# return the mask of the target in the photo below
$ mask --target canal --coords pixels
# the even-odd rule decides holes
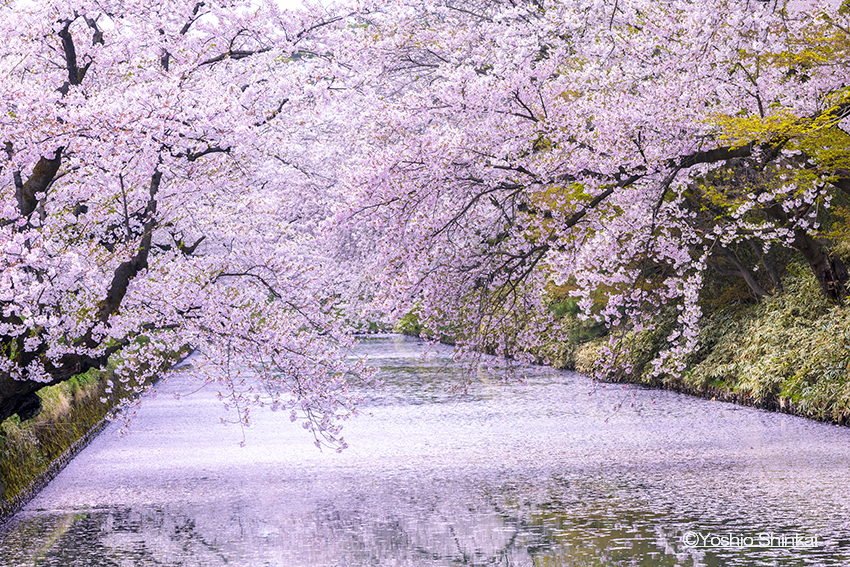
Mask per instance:
[[[118,422],[108,427],[51,484],[0,532],[0,565],[7,566],[413,566],[497,565],[504,566],[847,566],[850,561],[850,429],[656,390],[597,384],[581,376],[542,367],[504,366],[493,358],[475,366],[451,361],[451,349],[399,336],[369,336],[356,349],[379,367],[384,386],[366,392],[361,415],[345,424],[344,436],[351,447],[341,453],[315,448],[310,435],[281,412],[256,411],[250,428],[220,423],[225,414],[213,385],[204,387],[178,372],[142,399],[126,435]]]

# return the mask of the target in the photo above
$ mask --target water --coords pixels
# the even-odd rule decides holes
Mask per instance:
[[[506,380],[503,369],[472,368],[451,362],[449,348],[427,348],[414,339],[389,336],[366,338],[360,347],[381,370],[384,388],[368,392],[361,417],[346,424],[345,436],[352,447],[341,454],[316,450],[308,433],[277,412],[258,412],[244,434],[238,426],[220,424],[224,412],[213,387],[199,388],[179,374],[160,385],[158,397],[145,397],[126,437],[112,425],[84,451],[0,534],[0,565],[7,566],[401,566],[505,565],[516,566],[844,566],[850,564],[850,429],[642,388],[598,387],[581,376],[538,367],[516,367]],[[470,383],[465,392],[451,389],[459,380]]]

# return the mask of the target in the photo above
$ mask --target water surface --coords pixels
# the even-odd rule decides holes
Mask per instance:
[[[159,385],[157,397],[145,396],[127,435],[119,435],[119,423],[109,427],[0,533],[0,566],[350,566],[359,565],[450,566],[459,565],[562,566],[844,566],[850,564],[850,430],[798,418],[635,387],[599,386],[580,376],[541,367],[474,367],[451,362],[451,350],[396,336],[367,337],[357,349],[381,367],[382,389],[367,391],[362,415],[346,424],[344,434],[351,447],[341,454],[316,450],[309,435],[282,413],[258,411],[245,435],[239,427],[220,423],[224,412],[213,387],[202,388],[179,373]],[[468,382],[465,392],[451,386]]]

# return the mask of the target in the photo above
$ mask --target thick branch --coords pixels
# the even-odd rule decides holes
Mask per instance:
[[[803,229],[796,228],[791,246],[800,252],[808,263],[818,281],[825,296],[831,300],[841,302],[846,295],[848,283],[850,279],[847,268],[837,256],[831,257],[825,252],[824,247]]]
[[[198,15],[200,8],[206,4],[202,1],[198,1],[194,7],[192,13],[192,18],[189,19],[180,30],[180,35],[185,35],[189,30],[194,23],[198,19]]]
[[[179,251],[185,255],[190,256],[194,253],[197,248],[206,238],[206,236],[201,236],[194,244],[190,245],[185,244],[182,240],[175,239],[176,244]]]
[[[634,174],[629,177],[618,182],[618,183],[611,185],[605,190],[590,201],[582,210],[574,212],[564,223],[565,227],[570,228],[576,225],[588,212],[596,207],[611,195],[618,189],[625,188],[635,183],[646,175],[644,174]],[[553,235],[549,239],[551,242],[557,240],[557,237]]]
[[[185,155],[188,161],[193,162],[203,156],[215,153],[230,153],[231,149],[230,147],[223,148],[219,147],[209,147],[204,150],[197,152],[189,152]]]
[[[156,221],[157,194],[161,181],[162,173],[157,170],[152,177],[149,192],[150,196],[145,212],[147,219],[144,225],[144,232],[136,254],[130,259],[122,263],[116,269],[106,297],[100,304],[98,315],[98,320],[104,324],[108,322],[109,317],[117,312],[131,282],[140,272],[148,267],[148,258],[152,242],[152,235]],[[91,340],[91,331],[87,338],[87,342]]]
[[[830,181],[831,184],[849,196],[850,196],[850,171],[846,170],[841,170],[837,171],[838,175]]]
[[[68,75],[68,83],[75,86],[80,84],[80,74],[77,62],[76,52],[74,42],[69,30],[72,21],[68,20],[58,34],[62,40],[62,46],[65,57],[66,68]]]
[[[264,48],[256,50],[230,50],[215,57],[206,60],[200,63],[199,66],[209,65],[215,63],[223,61],[227,59],[238,60],[243,59],[258,54],[265,53],[271,50],[271,48]]]
[[[744,146],[735,148],[731,147],[723,147],[705,151],[700,151],[671,160],[671,167],[677,167],[681,169],[686,169],[695,165],[706,163],[715,163],[721,161],[727,161],[731,159],[747,157],[751,156],[755,147],[755,143],[751,143]]]
[[[92,357],[68,353],[55,363],[42,357],[45,370],[51,379],[48,383],[32,380],[17,380],[8,375],[0,376],[0,423],[17,413],[22,421],[32,418],[41,411],[41,399],[36,393],[42,388],[60,383],[68,380],[74,376],[84,373],[93,368],[101,368],[105,366],[111,356],[126,346],[130,342],[126,340],[110,345],[99,357]]]
[[[41,157],[35,166],[32,173],[26,183],[20,184],[20,176],[19,173],[15,181],[16,185],[16,198],[21,216],[27,217],[34,211],[38,205],[38,201],[37,194],[46,192],[47,188],[54,178],[59,169],[61,162],[61,156],[64,148],[60,147],[56,149],[53,158]]]

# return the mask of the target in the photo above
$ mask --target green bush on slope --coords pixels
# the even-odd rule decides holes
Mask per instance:
[[[655,328],[637,333],[627,333],[622,337],[617,364],[619,370],[609,377],[613,380],[645,383],[654,386],[669,387],[695,394],[726,399],[789,411],[811,418],[844,423],[850,421],[850,305],[832,303],[825,298],[810,270],[792,268],[783,280],[784,291],[757,304],[731,306],[714,311],[702,320],[699,338],[699,349],[688,357],[686,370],[681,377],[661,376],[651,378],[647,364],[667,345],[664,340],[670,329],[670,313],[657,317]],[[577,359],[576,370],[586,373],[594,373],[600,342],[586,348]]]
[[[781,406],[792,403],[796,412],[812,418],[843,422],[850,418],[850,306],[832,304],[824,298],[815,279],[806,270],[786,277],[784,285],[786,291],[749,308],[720,311],[707,318],[700,336],[701,345],[705,353],[697,355],[700,359],[692,364],[683,379],[687,385],[697,388],[713,385],[748,394],[757,402],[777,403]]]

